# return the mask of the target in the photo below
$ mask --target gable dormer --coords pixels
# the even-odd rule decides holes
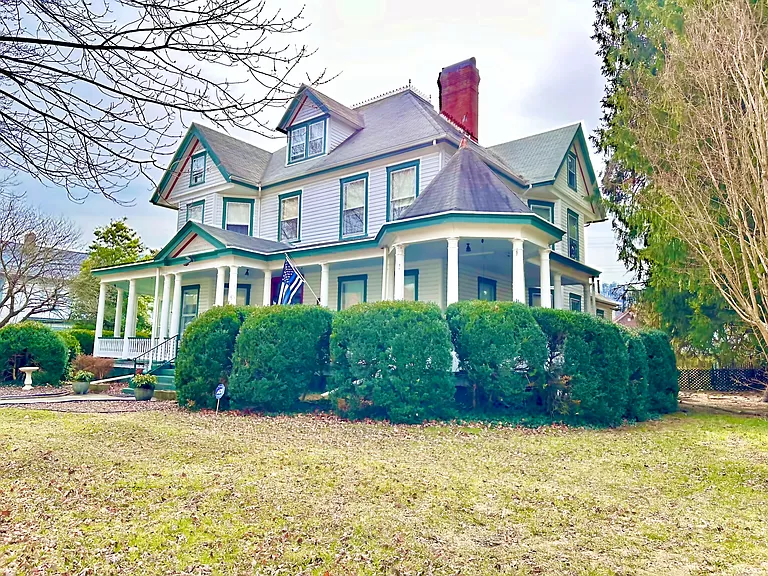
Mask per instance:
[[[341,104],[310,87],[303,85],[294,97],[276,129],[287,135],[286,164],[293,164],[328,154],[356,132],[364,127],[363,118],[358,112]]]

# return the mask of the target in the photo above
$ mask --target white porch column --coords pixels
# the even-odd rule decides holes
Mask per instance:
[[[229,281],[228,299],[228,303],[232,305],[236,305],[237,301],[237,293],[238,271],[238,266],[230,266]],[[222,291],[223,289],[223,283],[222,285]]]
[[[592,279],[591,288],[590,295],[591,293],[590,304],[590,309],[592,314],[595,315],[597,314],[596,302],[597,288],[596,279]]]
[[[388,300],[388,248],[385,247],[383,251],[382,266],[382,293],[381,300],[383,301]]]
[[[553,274],[554,304],[554,309],[563,309],[562,279],[561,273],[555,272]]]
[[[394,284],[395,286],[394,277],[395,272],[394,257],[394,252],[389,249],[387,257],[387,300],[394,300]]]
[[[215,296],[215,306],[224,306],[224,299],[226,276],[226,266],[219,266],[217,269],[216,285]]]
[[[119,338],[121,334],[122,315],[123,305],[123,300],[124,290],[119,288],[117,290],[117,297],[115,313],[115,317],[113,334],[114,338]]]
[[[328,308],[329,302],[329,263],[321,263],[321,271],[320,294],[320,305],[324,307]]]
[[[129,282],[129,288],[125,327],[123,347],[122,358],[128,358],[130,353],[130,338],[135,336],[137,309],[137,300],[138,296],[136,290],[136,279],[131,279]]]
[[[173,298],[171,314],[171,324],[169,330],[169,336],[178,336],[179,334],[181,317],[182,293],[182,287],[181,282],[182,278],[182,274],[178,272],[174,274],[174,283]]]
[[[583,284],[583,290],[584,296],[583,294],[582,302],[583,312],[590,314],[592,313],[591,309],[591,295],[590,284],[591,283],[587,282]]]
[[[103,328],[105,312],[106,297],[107,285],[102,282],[99,288],[99,295],[95,333],[95,338],[94,355],[99,356],[99,341],[103,334]]]
[[[446,298],[446,305],[450,305],[459,301],[459,249],[458,247],[459,241],[458,237],[447,238],[447,275]]]
[[[159,339],[167,339],[169,335],[168,333],[169,317],[171,291],[170,293],[171,285],[171,274],[164,274],[163,289],[160,320],[159,335]]]
[[[272,275],[270,270],[264,270],[263,299],[263,306],[271,306],[271,297]]]
[[[156,270],[154,290],[154,296],[152,308],[151,323],[151,338],[153,342],[158,337],[158,325],[160,290],[160,271],[158,267]]]
[[[511,240],[513,248],[512,259],[512,285],[513,301],[526,303],[525,273],[524,264],[524,239],[516,238]]]
[[[395,247],[395,273],[394,296],[394,300],[404,300],[404,284],[405,248],[403,244],[397,244]]]
[[[550,278],[550,253],[552,251],[548,248],[540,248],[540,306],[544,308],[552,308]]]

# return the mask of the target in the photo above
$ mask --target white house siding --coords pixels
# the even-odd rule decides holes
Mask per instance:
[[[504,301],[512,301],[511,265],[508,273],[499,273],[484,269],[469,262],[465,259],[460,259],[459,266],[459,300],[470,300],[477,299],[478,291],[478,277],[483,277],[496,281],[496,292],[497,300]]]
[[[382,274],[382,264],[380,259],[365,261],[370,263],[363,264],[354,267],[340,266],[335,266],[331,265],[330,269],[329,294],[329,307],[333,310],[337,309],[338,301],[338,278],[342,276],[360,275],[364,274],[367,275],[367,302],[376,302],[381,300]],[[319,272],[318,272],[316,285],[319,286]],[[307,293],[305,290],[305,301],[307,297]],[[314,290],[318,289],[313,286]]]
[[[331,117],[328,123],[328,143],[327,150],[330,152],[352,135],[355,131],[355,129],[339,119]]]
[[[445,284],[443,260],[437,259],[412,262],[406,261],[405,269],[408,270],[418,269],[418,297],[419,301],[430,302],[434,303],[441,307],[445,307],[445,293],[444,288]]]
[[[302,191],[301,231],[300,236],[302,243],[312,243],[339,239],[340,182],[337,178],[332,180],[325,180],[305,186]],[[277,226],[277,213],[274,218],[275,230]]]
[[[168,197],[169,202],[173,204],[179,201],[181,197],[188,193],[194,192],[194,198],[197,199],[205,194],[204,189],[224,184],[226,180],[215,164],[210,155],[206,155],[206,162],[205,179],[204,183],[196,186],[190,187],[190,176],[191,160],[184,165],[184,159],[178,163],[179,169],[184,166],[183,173],[180,174]],[[170,178],[171,183],[176,176],[174,173]],[[195,201],[185,198],[184,202]],[[196,153],[200,151],[199,147]]]
[[[304,102],[300,105],[300,109],[291,124],[298,124],[323,114],[322,110],[309,99],[305,97]]]
[[[187,206],[192,203],[198,202],[201,200],[205,200],[203,215],[204,218],[203,223],[209,225],[216,226],[220,226],[221,222],[220,215],[218,220],[216,220],[216,201],[221,198],[213,193],[209,193],[198,196],[183,199],[179,201],[179,208],[177,216],[178,220],[177,225],[177,230],[184,226],[187,221]]]

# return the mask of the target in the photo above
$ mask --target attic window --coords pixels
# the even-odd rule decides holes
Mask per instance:
[[[202,184],[205,182],[205,175],[206,155],[205,151],[192,156],[191,160],[190,175],[190,186],[194,186]]]
[[[289,163],[297,162],[309,158],[321,155],[325,152],[325,118],[308,122],[301,125],[295,126],[290,130],[289,139]]]
[[[577,176],[576,172],[577,160],[575,155],[570,151],[567,156],[567,168],[568,186],[575,191],[577,190]]]

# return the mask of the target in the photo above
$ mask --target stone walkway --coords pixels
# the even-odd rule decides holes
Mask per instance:
[[[85,395],[42,396],[30,396],[11,398],[0,398],[0,405],[19,405],[43,403],[50,404],[56,403],[77,402],[108,401],[124,402],[126,401],[135,402],[134,396],[112,396],[105,394],[83,394]]]

